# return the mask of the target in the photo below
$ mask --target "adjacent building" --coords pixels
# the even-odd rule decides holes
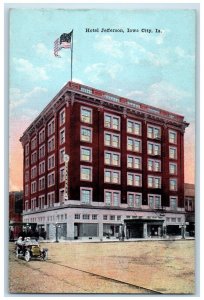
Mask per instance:
[[[18,234],[21,230],[22,217],[23,207],[23,191],[13,191],[9,192],[9,239],[12,240],[18,236]]]
[[[86,86],[72,82],[68,82],[26,130],[20,140],[24,150],[23,174],[24,198],[23,221],[37,223],[39,230],[43,228],[47,234],[47,238],[54,239],[57,226],[59,237],[63,239],[120,237],[123,232],[128,238],[161,236],[165,234],[181,234],[181,228],[185,222],[184,193],[184,130],[189,125],[185,121],[183,116]]]
[[[184,195],[185,201],[186,219],[186,229],[188,235],[193,236],[195,235],[195,185],[193,184],[185,183],[184,186]]]

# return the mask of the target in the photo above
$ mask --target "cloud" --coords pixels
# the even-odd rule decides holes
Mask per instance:
[[[10,96],[9,94],[10,102],[10,109],[12,110],[18,107],[19,106],[23,105],[29,101],[30,100],[38,99],[39,98],[44,94],[48,91],[47,90],[46,88],[39,87],[35,87],[29,92],[25,93],[20,90],[21,89],[15,88],[10,88]]]
[[[27,76],[32,80],[34,81],[43,80],[48,80],[49,78],[47,75],[46,71],[44,67],[39,67],[35,66],[27,60],[23,58],[18,58],[20,59],[14,58],[13,61],[16,66],[16,70],[23,73]]]
[[[109,78],[114,79],[116,78],[116,75],[122,71],[122,66],[118,64],[113,64],[95,63],[97,64],[93,64],[87,67],[86,68],[84,72],[88,75],[90,80],[94,83],[102,82],[105,75],[107,75]]]
[[[94,45],[95,49],[101,51],[106,54],[108,54],[111,56],[116,57],[114,58],[119,58],[123,57],[123,53],[120,49],[122,43],[114,40],[113,39],[110,35],[107,35],[103,36],[97,36],[96,38],[97,42]]]
[[[186,52],[184,49],[178,46],[178,47],[175,48],[174,51],[179,58],[192,59],[192,61],[195,57],[194,55],[190,55],[187,53]]]

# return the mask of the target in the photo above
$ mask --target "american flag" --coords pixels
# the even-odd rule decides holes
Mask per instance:
[[[56,39],[54,43],[54,55],[58,57],[59,57],[61,56],[57,53],[63,48],[71,48],[72,40],[72,38],[73,30],[69,33],[64,33],[59,37],[61,38]]]

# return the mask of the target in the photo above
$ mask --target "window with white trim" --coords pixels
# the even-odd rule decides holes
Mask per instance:
[[[127,198],[128,206],[130,207],[141,208],[142,202],[142,195],[141,193],[129,192],[127,194]]]
[[[92,220],[97,220],[98,215],[96,214],[92,214]]]
[[[35,136],[31,141],[31,150],[34,150],[36,148],[37,144],[37,137]]]
[[[43,174],[44,172],[45,174],[45,161],[43,161],[39,163],[39,175]]]
[[[28,169],[25,173],[25,182],[28,182],[29,180],[29,173]]]
[[[25,146],[25,155],[27,156],[29,153],[29,144],[28,142]]]
[[[148,171],[161,172],[161,162],[160,160],[148,159]]]
[[[53,186],[55,183],[55,172],[51,172],[53,173],[49,173],[47,176],[47,181],[48,187]]]
[[[105,151],[104,162],[107,165],[120,166],[120,153],[108,151]]]
[[[47,196],[47,203],[48,207],[53,207],[55,202],[55,192],[50,192],[52,193],[48,193]]]
[[[169,183],[169,187],[171,191],[177,191],[177,179],[175,178],[170,178]]]
[[[87,107],[81,107],[81,121],[85,123],[90,123],[91,125],[92,121],[92,109]]]
[[[31,201],[31,210],[35,210],[36,208],[36,198],[32,198]]]
[[[117,116],[111,114],[105,113],[104,116],[104,127],[107,128],[118,130],[120,130],[120,118],[121,117]]]
[[[90,216],[89,214],[83,214],[82,217],[82,219],[87,220],[89,220]]]
[[[159,144],[154,143],[150,142],[148,142],[147,145],[148,148],[146,149],[149,151],[147,151],[149,155],[153,155],[158,156],[156,155],[161,155],[161,145]]]
[[[28,168],[29,166],[29,157],[26,157],[25,160],[25,168]]]
[[[154,126],[152,125],[148,125],[147,128],[147,137],[149,138],[156,139],[160,139],[161,137],[161,127]]]
[[[55,119],[53,118],[48,124],[47,131],[48,137],[54,133],[55,131]]]
[[[111,183],[120,184],[120,171],[107,169],[104,169],[104,182],[107,183]]]
[[[65,128],[64,128],[60,130],[59,141],[60,145],[64,144],[65,142]]]
[[[80,140],[82,141],[91,143],[92,141],[92,128],[88,128],[88,127],[81,126],[80,136]]]
[[[28,211],[29,207],[29,201],[27,199],[25,202],[25,211]]]
[[[35,193],[37,190],[37,185],[36,181],[32,181],[34,182],[31,182],[31,194]]]
[[[45,176],[44,176],[40,178],[39,179],[39,191],[45,189]]]
[[[80,169],[80,179],[84,181],[92,181],[92,167],[85,166],[81,166]]]
[[[61,167],[60,170],[60,183],[65,181],[65,167]]]
[[[84,204],[91,204],[92,200],[92,188],[87,188],[83,187],[85,188],[80,188],[80,195],[81,203]]]
[[[176,175],[177,173],[177,163],[174,163],[170,162],[169,165],[169,173],[172,174]]]
[[[45,155],[45,144],[43,144],[43,145],[39,147],[39,159],[43,158]]]
[[[141,135],[141,131],[142,127],[141,122],[136,121],[128,119],[127,120],[127,132],[133,134],[137,135]]]
[[[111,133],[105,132],[104,135],[104,144],[107,146],[116,148],[120,148],[120,135],[118,134]]]
[[[55,154],[54,154],[48,157],[48,167],[47,165],[48,169],[49,170],[50,170],[54,168],[55,166]]]
[[[59,113],[59,125],[62,126],[65,122],[65,108],[63,108]]]
[[[47,143],[48,147],[48,152],[50,152],[54,150],[55,148],[55,138],[53,135],[53,137],[49,139]]]
[[[35,166],[31,168],[31,179],[34,179],[37,175],[37,166]]]
[[[87,147],[82,147],[81,145],[80,151],[81,149],[80,157],[81,161],[93,162],[92,161],[92,149]]]
[[[38,136],[39,140],[39,144],[43,143],[45,140],[45,128],[44,128],[39,132]]]
[[[65,192],[64,189],[60,189],[59,192],[59,202],[62,203],[64,202],[64,196]]]
[[[148,194],[148,203],[150,208],[156,209],[160,209],[161,207],[161,195],[153,194]]]
[[[45,204],[45,195],[42,195],[38,197],[38,205],[39,209],[43,209]]]
[[[142,161],[141,157],[129,155],[127,155],[127,167],[130,168],[137,169],[141,169],[142,167]]]
[[[29,190],[29,185],[27,183],[25,186],[25,196],[28,196]]]
[[[31,156],[31,164],[33,164],[37,162],[37,151],[36,151],[32,153]]]
[[[148,188],[161,188],[161,177],[153,176],[148,176]]]
[[[59,151],[59,156],[60,164],[64,163],[64,162],[65,148],[61,148]]]
[[[176,210],[178,205],[177,202],[178,204],[178,197],[176,196],[170,196],[170,207],[172,210]]]
[[[173,159],[177,159],[177,148],[175,147],[170,146],[169,149],[169,158]]]
[[[75,219],[80,219],[80,214],[75,214]]]
[[[142,146],[142,142],[141,140],[129,137],[127,137],[127,150],[137,152],[141,152]]]
[[[176,144],[177,144],[177,132],[175,131],[169,130],[169,143]]]
[[[142,186],[142,176],[141,174],[129,173],[128,171],[127,176],[127,185],[131,186],[135,186],[139,187]]]
[[[121,195],[120,191],[114,190],[104,190],[104,201],[107,206],[119,206],[120,204],[121,198],[120,200]]]

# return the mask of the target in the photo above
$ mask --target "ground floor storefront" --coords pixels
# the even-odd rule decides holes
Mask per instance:
[[[116,209],[73,207],[67,207],[44,211],[40,211],[24,214],[23,218],[24,222],[32,223],[37,223],[37,229],[42,237],[52,241],[57,240],[97,239],[120,239],[165,237],[169,235],[172,236],[183,236],[185,233],[185,214],[182,212],[167,212],[161,216],[153,211],[143,211]]]

